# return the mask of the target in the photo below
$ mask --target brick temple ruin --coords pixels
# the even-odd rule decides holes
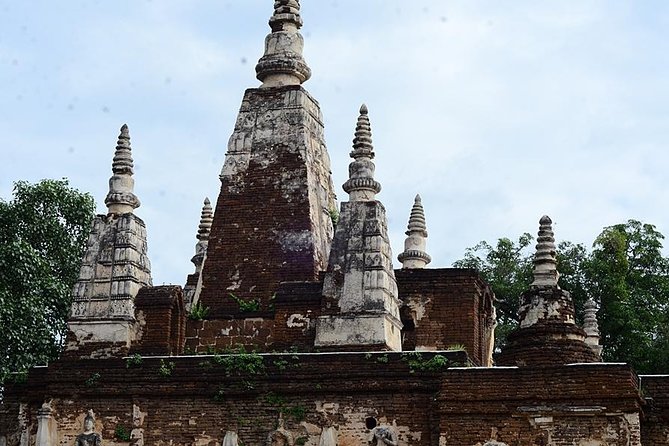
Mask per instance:
[[[374,151],[368,110],[363,104],[355,128],[345,201],[337,205],[318,102],[301,86],[312,74],[302,55],[301,19],[298,0],[276,0],[263,55],[255,68],[262,85],[246,90],[220,176],[222,187],[214,209],[205,199],[193,258],[195,270],[183,286],[152,286],[144,223],[133,211],[141,204],[135,194],[129,129],[123,125],[116,148],[106,202],[108,213],[95,218],[73,297],[66,349],[60,361],[30,370],[27,381],[6,387],[0,415],[0,446],[192,445],[311,446],[411,445],[416,446],[548,446],[652,446],[669,444],[669,377],[638,376],[627,364],[601,363],[595,303],[587,303],[584,327],[576,326],[571,295],[558,286],[552,221],[541,217],[532,286],[521,296],[520,325],[493,361],[495,314],[491,289],[473,269],[427,268],[431,260],[426,250],[427,224],[419,195],[410,214],[404,251],[397,256],[404,267],[394,271],[384,205],[375,198],[382,186],[374,179]]]

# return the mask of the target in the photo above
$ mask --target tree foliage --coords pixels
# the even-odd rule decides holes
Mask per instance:
[[[557,256],[561,287],[571,293],[576,310],[577,320],[581,321],[584,302],[591,296],[600,306],[598,313],[604,361],[629,362],[641,373],[668,372],[669,365],[669,261],[661,252],[664,236],[652,225],[633,220],[605,228],[594,242],[591,252],[582,244],[564,241],[557,244]],[[532,237],[526,232],[515,242],[507,238],[499,239],[495,246],[483,241],[467,250],[463,259],[455,262],[454,266],[476,268],[491,286],[497,298],[498,326],[496,334],[498,347],[503,346],[507,334],[517,326],[517,312],[521,293],[527,290],[532,280]]]
[[[8,202],[0,199],[0,327],[0,383],[12,372],[21,372],[33,365],[44,363],[57,357],[61,349],[66,327],[66,321],[71,301],[71,290],[77,278],[81,259],[94,213],[95,204],[92,197],[69,187],[67,180],[43,180],[35,184],[20,181],[15,183],[12,200]]]

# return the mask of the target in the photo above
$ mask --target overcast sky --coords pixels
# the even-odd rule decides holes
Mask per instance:
[[[387,208],[394,256],[400,252],[414,194],[421,193],[427,216],[432,267],[448,267],[476,242],[537,232],[540,215],[552,216],[557,239],[590,244],[603,227],[635,218],[655,225],[669,236],[669,153],[669,1],[590,1],[302,0],[306,57],[314,75],[304,86],[321,103],[338,199],[347,200],[341,186],[345,180],[358,108],[365,101],[370,111],[381,200]],[[0,142],[0,197],[10,198],[13,181],[68,177],[73,187],[92,193],[102,213],[119,126],[129,124],[135,163],[136,192],[143,204],[136,212],[147,223],[154,284],[183,283],[189,273],[202,201],[206,195],[216,201],[220,186],[218,177],[244,89],[259,86],[253,69],[262,51],[273,0],[122,0],[106,1],[0,0]]]

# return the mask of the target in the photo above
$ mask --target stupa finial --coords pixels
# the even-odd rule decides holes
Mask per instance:
[[[417,194],[412,208],[406,233],[405,248],[403,252],[398,255],[398,260],[403,263],[403,268],[410,269],[423,268],[431,262],[431,257],[425,252],[427,233],[425,216],[420,195]]]
[[[134,167],[131,149],[129,131],[127,124],[124,124],[121,128],[112,165],[112,170],[113,174],[109,181],[109,192],[105,199],[109,214],[115,214],[119,215],[133,212],[134,209],[140,206],[140,202],[134,193],[134,178],[133,180]]]
[[[190,261],[196,266],[196,273],[199,273],[207,250],[209,237],[212,223],[213,221],[213,212],[212,207],[208,198],[205,198],[201,213],[201,216],[197,236],[198,241],[196,245],[196,252]]]
[[[381,191],[381,185],[374,178],[375,166],[372,160],[374,155],[370,122],[368,116],[368,110],[366,105],[362,104],[355,131],[353,142],[353,149],[349,155],[355,160],[349,164],[349,179],[344,183],[343,188],[350,196],[349,201],[370,201],[375,200],[375,195]]]
[[[278,87],[288,85],[300,85],[311,77],[311,71],[304,60],[303,55],[304,40],[299,31],[303,23],[300,13],[300,5],[299,0],[274,0],[274,12],[269,22],[272,32],[265,38],[265,51],[255,68],[257,79],[263,82],[260,88]]]
[[[558,287],[558,282],[559,274],[557,270],[557,263],[555,242],[552,227],[552,220],[545,214],[540,220],[540,225],[537,238],[536,253],[534,259],[534,280],[531,285],[533,287]]]
[[[586,337],[585,341],[599,357],[601,357],[602,347],[600,344],[600,333],[598,325],[597,314],[598,309],[595,301],[590,296],[584,304],[583,328],[586,333]]]
[[[209,235],[211,227],[213,220],[213,210],[210,201],[207,196],[204,201],[203,207],[201,213],[201,217],[199,226],[198,230],[197,239],[201,241],[205,241],[209,239]]]

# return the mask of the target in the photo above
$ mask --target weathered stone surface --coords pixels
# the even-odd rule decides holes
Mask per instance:
[[[177,355],[183,353],[185,341],[186,327],[186,315],[181,286],[167,285],[162,286],[146,287],[141,289],[136,298],[136,314],[141,332],[141,336],[133,342],[130,353],[136,353],[158,355]]]
[[[576,327],[570,295],[558,287],[552,231],[548,217],[541,220],[534,284],[521,300],[521,328],[510,335],[504,363],[523,367],[477,367],[490,365],[495,321],[492,290],[474,270],[404,268],[393,273],[384,208],[375,198],[381,187],[374,179],[373,150],[367,108],[361,107],[346,187],[351,202],[344,203],[326,273],[335,207],[318,106],[298,84],[308,77],[302,65],[299,6],[296,0],[277,0],[265,56],[258,65],[263,87],[246,94],[221,175],[222,187],[206,259],[203,252],[207,222],[201,224],[194,260],[197,274],[204,261],[202,282],[196,273],[188,277],[195,301],[199,286],[212,313],[204,320],[186,320],[179,286],[133,288],[141,275],[145,248],[132,233],[121,243],[113,230],[144,226],[133,215],[132,168],[127,127],[121,130],[109,196],[110,215],[97,218],[98,229],[80,277],[78,317],[69,323],[77,351],[50,365],[31,369],[26,383],[6,381],[0,411],[0,446],[78,445],[143,446],[222,446],[251,445],[358,446],[367,444],[408,446],[650,446],[669,444],[669,376],[641,377],[643,397],[635,373],[622,364],[563,364],[593,361],[593,308],[586,308],[586,332]],[[425,239],[427,228],[416,204],[408,231]],[[425,249],[419,240],[412,239],[406,259]],[[95,411],[96,418],[81,434],[87,411]]]
[[[53,417],[51,401],[47,401],[42,404],[41,408],[37,410],[37,430],[35,442],[35,446],[51,446],[57,443],[57,422]]]
[[[557,287],[559,275],[557,269],[556,251],[552,228],[552,220],[546,215],[540,219],[540,226],[537,239],[536,252],[534,260],[534,279],[531,287],[542,286]]]

